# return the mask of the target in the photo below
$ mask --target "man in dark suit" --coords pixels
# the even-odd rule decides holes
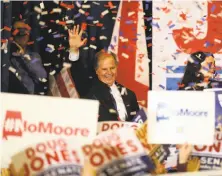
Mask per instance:
[[[135,93],[115,81],[117,74],[117,68],[118,62],[115,54],[102,50],[97,53],[95,57],[94,68],[97,75],[98,79],[95,79],[89,92],[86,98],[98,100],[100,102],[99,115],[99,121],[118,121],[116,120],[125,121],[131,121],[136,114],[139,109]]]

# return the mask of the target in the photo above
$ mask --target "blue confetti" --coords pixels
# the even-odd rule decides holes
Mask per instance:
[[[95,18],[93,16],[89,16],[88,15],[87,20],[93,20]]]
[[[145,20],[150,21],[154,18],[150,17]]]
[[[62,36],[59,34],[55,34],[54,36],[53,34],[53,38],[60,38]]]
[[[132,20],[128,20],[124,22],[127,24],[133,24],[135,22]]]
[[[165,89],[165,86],[164,86],[160,84],[159,87],[162,87],[160,88]]]
[[[75,15],[74,18],[75,19],[81,16],[81,13],[79,13]]]
[[[206,48],[210,46],[210,42],[206,41],[204,45]]]
[[[157,23],[155,23],[151,22],[151,25],[155,27],[160,28],[159,24]]]
[[[41,35],[41,37],[39,37],[35,40],[40,41],[44,39]]]
[[[216,8],[216,5],[213,5],[211,9],[212,14]]]
[[[170,29],[176,26],[174,25],[176,24],[173,24],[169,26]]]
[[[151,37],[146,37],[146,40],[151,40],[153,38]]]
[[[149,8],[149,4],[145,4],[145,10],[148,10]]]

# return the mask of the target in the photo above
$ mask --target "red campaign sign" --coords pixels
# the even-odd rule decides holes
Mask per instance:
[[[21,137],[22,135],[22,130],[21,126],[22,122],[22,116],[20,111],[8,111],[7,110],[6,115],[3,128],[3,139],[5,139],[7,140],[8,135],[9,136],[17,136]]]
[[[208,2],[208,15],[207,19],[206,19],[208,23],[207,26],[207,33],[204,39],[199,39],[193,34],[194,28],[190,28],[184,27],[180,29],[174,30],[173,31],[173,37],[177,45],[181,50],[183,52],[189,54],[199,51],[215,53],[218,53],[222,48],[222,32],[221,34],[222,28],[222,17],[221,13],[222,9],[222,5],[221,1],[210,1],[212,2]]]

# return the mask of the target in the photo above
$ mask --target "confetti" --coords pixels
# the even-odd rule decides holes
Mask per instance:
[[[87,9],[91,8],[91,6],[89,5],[82,5],[82,8]]]
[[[31,60],[31,59],[30,55],[26,54],[24,56],[25,59],[30,60]]]
[[[76,1],[77,8],[78,6],[80,9],[81,5],[79,1],[78,1]]]
[[[70,63],[64,62],[63,65],[63,67],[67,68],[71,68],[72,64]]]
[[[89,47],[96,50],[97,48],[97,46],[90,44],[90,46]]]
[[[128,17],[133,16],[131,15],[135,14],[134,10],[133,12],[128,12]]]
[[[39,81],[43,82],[47,82],[47,79],[43,78],[39,78]]]
[[[40,8],[42,9],[46,8],[44,6],[44,3],[42,1],[40,4]]]
[[[109,112],[112,113],[117,113],[116,110],[113,109],[109,109]]]
[[[74,24],[74,20],[68,20],[67,19],[66,24]]]
[[[92,22],[95,24],[100,22],[97,20]]]
[[[52,71],[48,74],[53,75],[57,72],[54,70]]]
[[[132,111],[134,112],[130,112],[130,115],[136,115],[136,111]]]
[[[100,40],[106,40],[108,38],[105,36],[100,36]]]
[[[163,89],[165,89],[165,86],[164,86],[160,84],[159,87]]]
[[[44,11],[40,14],[43,15],[47,15],[48,13],[48,11]]]
[[[94,1],[93,4],[98,5],[100,5],[100,3]]]
[[[62,3],[61,1],[60,6],[67,9],[73,9],[74,8],[74,4],[69,5],[71,4],[67,4],[63,2]]]
[[[45,26],[45,22],[43,21],[39,21],[39,25],[41,26]]]
[[[220,44],[221,42],[222,41],[218,39],[214,39],[214,43],[215,42]]]
[[[4,26],[4,30],[11,32],[11,28],[7,26]]]
[[[8,70],[14,73],[16,73],[16,69],[11,66],[9,66]]]
[[[93,20],[95,18],[92,16],[87,16],[87,20]]]
[[[61,13],[62,12],[61,8],[53,8],[52,13]]]
[[[34,11],[38,13],[42,13],[42,9],[37,6],[35,6],[34,9]]]
[[[127,95],[127,89],[124,87],[122,87],[121,91],[121,95],[125,95],[123,94]]]
[[[127,59],[130,57],[125,53],[122,53],[122,56]]]
[[[85,14],[85,11],[83,9],[79,9],[79,13],[84,14]]]
[[[47,66],[51,66],[53,64],[49,63],[45,63],[42,65]]]
[[[210,15],[211,17],[216,18],[217,18],[217,15],[211,14]]]
[[[101,15],[103,17],[110,12],[108,11],[110,10],[106,10],[102,12]]]
[[[59,0],[54,0],[52,1],[56,4],[59,4]]]

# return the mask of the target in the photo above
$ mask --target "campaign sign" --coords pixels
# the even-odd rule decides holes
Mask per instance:
[[[211,91],[215,92],[215,127],[217,131],[221,131],[222,133],[222,88],[217,88],[219,89],[207,89],[204,91]]]
[[[93,140],[92,144],[83,146],[83,153],[85,157],[85,160],[87,160],[97,175],[101,176],[126,175],[142,175],[145,173],[150,173],[155,168],[154,164],[152,160],[148,155],[135,134],[135,130],[128,128],[122,128],[114,131],[108,131],[101,133]]]
[[[214,144],[209,146],[205,145],[199,146],[194,146],[194,149],[192,153],[192,157],[198,157],[200,160],[200,170],[207,170],[222,169],[222,133],[220,132],[216,132],[214,142]]]
[[[45,97],[26,95],[22,95],[1,93],[0,97],[3,103],[1,106],[1,120],[3,125],[2,132],[2,136],[3,138],[1,146],[3,151],[2,154],[2,167],[7,168],[10,163],[10,159],[14,154],[19,152],[23,150],[27,147],[33,144],[47,140],[51,140],[56,138],[61,137],[65,139],[74,139],[89,142],[92,138],[96,136],[97,127],[98,111],[98,107],[99,105],[97,101],[91,100],[71,99],[65,98]]]
[[[135,129],[139,128],[142,124],[133,122],[129,122],[117,121],[101,121],[103,122],[98,122],[97,131],[97,133],[99,133],[110,130],[114,130],[120,128],[131,128]]]
[[[195,145],[212,145],[214,140],[214,130],[215,118],[211,118],[215,116],[215,96],[213,92],[205,92],[183,91],[151,91],[148,96],[149,100],[148,113],[149,120],[148,127],[148,135],[149,143],[154,144],[182,144],[187,143]]]

